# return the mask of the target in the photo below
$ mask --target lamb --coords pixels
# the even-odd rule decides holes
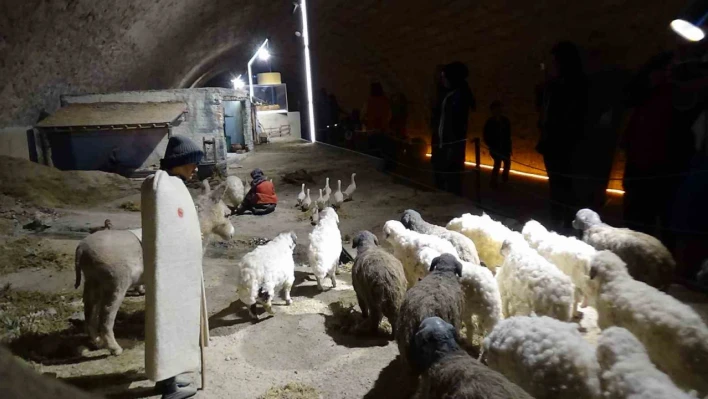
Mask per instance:
[[[521,388],[507,379],[501,374],[483,365],[468,355],[456,342],[457,332],[454,326],[437,317],[428,317],[421,322],[412,342],[412,360],[416,368],[421,371],[423,375],[414,397],[418,399],[450,398],[467,399],[489,398],[504,399],[529,399],[533,398]]]
[[[592,295],[589,276],[590,262],[597,251],[591,246],[573,237],[568,237],[549,231],[538,222],[531,220],[524,225],[522,233],[528,244],[547,260],[556,266],[571,279],[576,288],[573,310],[577,313],[577,305],[582,301],[582,307],[587,306],[589,296]]]
[[[378,238],[369,231],[360,231],[353,240],[352,248],[357,249],[357,256],[352,267],[352,282],[363,317],[369,318],[372,331],[376,333],[383,315],[387,318],[392,327],[394,338],[396,334],[396,320],[398,312],[406,292],[407,285],[401,262],[393,256],[378,246]]]
[[[434,225],[425,221],[419,213],[414,210],[409,209],[404,212],[401,218],[401,223],[408,229],[423,234],[432,235],[448,241],[453,245],[462,261],[469,262],[479,265],[480,261],[474,242],[469,238],[458,232],[449,230],[443,227]]]
[[[549,317],[533,317],[519,316],[501,321],[485,339],[483,345],[489,367],[501,373],[520,386],[537,399],[592,399],[601,397],[601,389],[599,377],[600,368],[592,345],[585,341],[578,330],[578,324],[562,322]]]
[[[349,201],[353,200],[353,194],[356,190],[357,186],[356,187],[355,179],[356,173],[352,173],[351,178],[351,182],[349,186],[345,189],[344,195],[345,201]]]
[[[514,240],[507,240],[503,243],[501,251],[505,257],[503,265],[496,276],[503,304],[503,313],[505,317],[534,314],[549,316],[564,321],[570,321],[573,313],[574,295],[575,288],[569,277],[529,247],[524,241]]]
[[[322,280],[327,276],[331,277],[332,287],[336,287],[336,282],[335,275],[342,249],[342,245],[341,234],[338,227],[339,219],[337,214],[333,209],[328,207],[319,214],[319,221],[309,236],[310,242],[308,249],[308,255],[309,263],[312,268],[317,281],[318,288],[323,292]]]
[[[482,216],[476,216],[469,214],[463,214],[460,218],[456,218],[450,221],[446,227],[450,230],[459,232],[471,239],[474,243],[478,252],[481,261],[494,272],[504,262],[504,258],[500,251],[502,245],[505,240],[513,237],[518,234],[509,229],[501,223],[490,218],[487,214],[483,213]]]
[[[630,275],[635,279],[646,283],[663,291],[667,290],[672,281],[676,264],[670,252],[660,241],[650,235],[623,228],[615,228],[602,222],[598,214],[590,209],[581,209],[573,222],[573,228],[583,231],[583,240],[598,250],[609,250],[617,254],[627,265]]]
[[[461,262],[463,266],[460,282],[463,289],[465,300],[465,304],[463,312],[463,321],[466,326],[467,338],[470,344],[473,344],[475,336],[483,337],[493,330],[494,326],[502,319],[502,301],[497,281],[490,270],[481,266],[466,262]]]
[[[708,326],[693,309],[670,296],[644,283],[634,280],[629,274],[625,263],[615,254],[606,250],[597,253],[591,263],[590,277],[597,283],[597,297],[598,325],[603,329],[613,326],[626,328],[644,345],[653,363],[663,370],[680,388],[697,390],[701,398],[708,395],[708,380],[705,376],[708,369]]]
[[[293,258],[293,252],[296,245],[297,237],[294,232],[282,233],[266,244],[258,247],[244,256],[237,265],[237,291],[239,298],[249,309],[249,313],[252,318],[257,319],[256,306],[257,302],[262,302],[266,311],[273,316],[272,301],[276,291],[282,292],[287,306],[292,304],[290,291],[294,281],[294,272],[295,264]]]
[[[451,254],[443,254],[433,260],[430,269],[430,273],[414,286],[408,290],[401,305],[396,322],[396,333],[395,337],[403,365],[417,375],[423,371],[416,367],[415,363],[410,361],[411,357],[411,344],[420,324],[425,318],[437,316],[453,325],[456,331],[460,329],[462,320],[462,312],[464,304],[464,298],[459,278],[462,274],[462,264]]]
[[[405,274],[409,288],[416,284],[417,281],[428,273],[432,259],[442,254],[447,253],[451,254],[456,257],[458,256],[457,252],[451,243],[438,237],[422,234],[408,230],[398,221],[391,220],[385,223],[383,229],[386,240],[394,247],[393,255],[400,260],[403,265]]]
[[[226,190],[224,194],[223,200],[227,207],[234,209],[238,208],[243,201],[246,193],[243,182],[236,176],[228,176],[226,179]]]
[[[106,347],[115,355],[122,354],[122,347],[115,341],[113,330],[116,314],[129,288],[134,287],[138,288],[142,285],[143,265],[142,230],[109,230],[97,232],[88,236],[79,243],[76,249],[75,264],[76,281],[75,288],[80,287],[82,272],[85,279],[83,297],[86,329],[93,347]],[[226,240],[230,240],[234,232],[234,228],[224,213],[222,198],[226,189],[226,184],[211,191],[205,183],[203,193],[196,198],[201,231],[204,236],[215,234]]]
[[[688,399],[692,397],[677,388],[668,376],[657,369],[650,360],[645,348],[628,330],[620,327],[611,327],[603,331],[598,341],[596,352],[598,361],[602,371],[600,375],[604,398],[609,399]]]

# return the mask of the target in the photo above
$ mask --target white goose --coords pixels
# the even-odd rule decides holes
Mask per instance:
[[[305,184],[303,183],[301,188],[301,192],[298,194],[297,199],[297,203],[298,205],[302,205],[306,197],[305,190]]]
[[[332,191],[329,185],[329,178],[326,178],[326,184],[324,188],[324,192],[327,196],[331,195]]]
[[[333,195],[333,201],[332,203],[334,208],[337,209],[341,206],[344,201],[344,196],[341,190],[341,180],[337,180],[338,184],[338,188],[336,192]]]
[[[305,198],[302,202],[302,210],[304,211],[309,210],[312,206],[312,201],[310,195],[310,189],[307,189],[307,193]]]
[[[317,208],[321,210],[325,209],[327,203],[328,202],[324,200],[323,195],[323,190],[321,189],[319,189],[319,197],[316,201]]]
[[[325,192],[324,193],[323,200],[325,205],[324,206],[325,208],[330,205],[330,200],[331,198],[329,193]]]
[[[351,183],[346,189],[344,193],[344,198],[347,200],[352,200],[353,193],[354,193],[357,187],[356,186],[355,179],[356,173],[352,173],[351,178]]]

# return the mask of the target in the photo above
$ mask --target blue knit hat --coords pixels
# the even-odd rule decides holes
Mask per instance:
[[[167,170],[179,166],[190,164],[199,164],[204,154],[201,148],[188,138],[183,136],[171,136],[168,142],[164,158],[160,162],[160,166],[162,170]]]

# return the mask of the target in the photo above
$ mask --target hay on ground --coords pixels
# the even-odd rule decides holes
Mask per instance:
[[[321,399],[323,396],[313,387],[297,382],[291,382],[283,386],[269,388],[267,392],[263,395],[259,396],[259,399]]]
[[[88,206],[96,205],[114,200],[135,193],[138,189],[137,185],[126,178],[116,174],[97,171],[63,171],[26,160],[5,156],[0,156],[0,193],[23,201],[28,204],[51,207]]]
[[[51,248],[47,241],[31,236],[28,236],[17,239],[8,241],[0,246],[0,275],[8,274],[26,268],[37,268],[61,270],[66,270],[74,267],[74,260],[72,255],[59,252]]]
[[[141,212],[141,204],[134,201],[127,201],[120,204],[119,208],[127,211],[134,212]]]

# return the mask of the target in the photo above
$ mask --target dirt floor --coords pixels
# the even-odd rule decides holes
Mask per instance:
[[[296,141],[265,144],[238,164],[230,165],[229,173],[246,179],[250,170],[258,166],[274,181],[279,198],[277,212],[267,216],[247,216],[231,217],[237,232],[232,242],[211,242],[204,260],[204,272],[210,318],[211,340],[206,351],[206,389],[197,395],[201,398],[275,398],[279,397],[324,398],[407,398],[412,385],[402,374],[397,362],[398,350],[383,327],[379,337],[364,336],[357,327],[361,321],[348,271],[341,270],[337,288],[319,292],[306,264],[308,233],[313,229],[306,215],[294,207],[301,186],[284,182],[283,175],[304,168],[316,181],[312,188],[323,187],[326,176],[334,188],[338,179],[347,187],[351,173],[357,172],[357,189],[352,202],[345,203],[340,213],[340,229],[345,240],[364,228],[380,235],[385,221],[399,218],[402,211],[409,208],[417,209],[431,222],[442,224],[465,212],[479,213],[472,201],[423,188],[427,184],[423,171],[418,175],[422,184],[414,184],[376,171],[376,160],[338,149]],[[0,294],[0,338],[9,331],[21,337],[10,341],[10,349],[28,361],[35,369],[90,391],[117,398],[153,397],[152,384],[144,377],[143,342],[143,297],[128,297],[119,313],[115,333],[125,352],[119,357],[110,356],[106,350],[81,354],[86,336],[81,334],[83,314],[79,290],[74,290],[73,252],[79,240],[87,235],[90,228],[102,225],[105,219],[110,219],[115,229],[140,228],[139,195],[132,186],[97,206],[68,206],[58,209],[27,208],[29,213],[0,218],[0,246],[22,238],[41,242],[40,260],[47,256],[49,261],[36,261],[37,253],[15,255],[32,258],[20,267],[0,268],[0,287],[10,290]],[[297,233],[298,243],[295,253],[296,281],[292,291],[293,306],[285,306],[281,299],[275,302],[276,316],[252,323],[244,306],[235,300],[234,262],[257,245],[255,238],[270,238],[289,229]],[[513,178],[505,191],[491,192],[485,188],[482,204],[505,210],[502,220],[513,226],[533,215],[542,220],[545,214],[544,183]],[[708,299],[674,285],[670,292],[708,315]],[[586,308],[581,322],[588,340],[594,341],[598,333],[595,310]],[[35,295],[38,301],[25,300],[23,309],[3,309],[3,295],[24,298],[28,293]],[[27,312],[19,324],[3,321],[3,313]],[[39,218],[39,228],[29,230],[21,227]],[[56,321],[53,327],[35,321],[43,317]],[[609,212],[617,206],[616,201],[607,203]],[[520,192],[533,200],[519,201]],[[399,173],[408,179],[417,175]]]

